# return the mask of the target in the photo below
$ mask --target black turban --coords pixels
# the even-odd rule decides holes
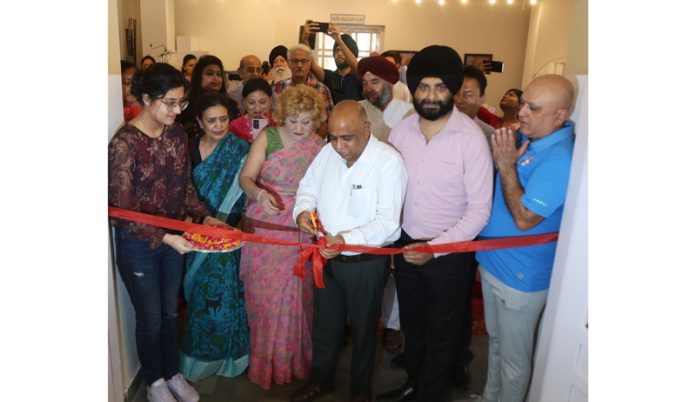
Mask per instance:
[[[461,59],[455,50],[446,46],[436,45],[432,45],[424,48],[411,58],[407,70],[407,84],[411,93],[415,93],[416,88],[423,78],[429,77],[440,78],[447,87],[453,96],[459,91],[463,81],[463,64]]]

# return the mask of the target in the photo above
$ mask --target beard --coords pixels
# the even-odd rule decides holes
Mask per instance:
[[[336,62],[337,68],[339,70],[349,67],[349,64],[345,61],[341,63]]]
[[[291,72],[289,68],[287,67],[274,67],[272,70],[272,77],[274,82],[277,82],[285,80],[291,77]]]
[[[452,96],[444,101],[439,101],[417,100],[414,96],[413,103],[414,107],[416,111],[419,115],[427,120],[433,121],[437,120],[441,117],[446,115],[452,111],[454,106],[454,101]],[[426,110],[424,107],[425,104],[431,105],[435,104],[440,106],[437,110]]]
[[[385,106],[390,100],[392,96],[392,85],[384,85],[382,93],[375,96],[369,96],[372,94],[376,94],[375,92],[369,93],[363,91],[363,97],[369,101],[372,104],[377,107]]]

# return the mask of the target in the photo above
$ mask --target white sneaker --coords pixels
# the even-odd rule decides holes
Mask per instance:
[[[167,386],[166,381],[162,378],[160,378],[151,385],[147,387],[147,398],[149,402],[177,402]]]
[[[200,398],[198,393],[186,380],[181,373],[178,373],[169,380],[167,380],[167,384],[171,392],[176,398],[180,402],[198,402]]]

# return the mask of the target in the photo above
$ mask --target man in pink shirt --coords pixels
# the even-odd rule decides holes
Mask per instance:
[[[409,179],[403,211],[402,235],[395,245],[407,248],[471,240],[477,236],[489,219],[493,189],[493,164],[487,141],[480,127],[472,120],[454,108],[453,95],[457,93],[463,82],[462,62],[455,50],[445,46],[433,45],[423,49],[411,59],[407,75],[408,86],[413,95],[416,114],[407,117],[393,128],[388,139],[401,153],[404,159]],[[378,402],[404,401],[445,402],[450,387],[457,347],[462,337],[463,316],[470,287],[473,253],[435,253],[413,251],[395,257],[395,273],[402,329],[405,337],[404,366],[409,377],[402,387],[378,395]]]

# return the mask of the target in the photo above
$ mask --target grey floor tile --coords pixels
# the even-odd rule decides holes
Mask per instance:
[[[297,380],[285,385],[274,385],[267,391],[249,381],[245,374],[234,378],[218,377],[206,379],[194,384],[201,395],[201,402],[275,402],[288,401],[290,394],[306,382]],[[452,390],[451,400],[464,398],[473,393],[481,394],[485,385],[487,358],[488,339],[487,335],[474,335],[471,347],[475,357],[470,367],[472,378],[472,385],[469,391]],[[390,361],[394,356],[383,350],[380,345],[377,350],[375,375],[373,381],[373,395],[401,386],[407,378],[404,369],[391,366]],[[333,394],[322,397],[316,402],[343,402],[349,400],[350,345],[341,350],[337,364],[336,377],[337,389]],[[144,385],[138,392],[132,402],[147,402]]]

